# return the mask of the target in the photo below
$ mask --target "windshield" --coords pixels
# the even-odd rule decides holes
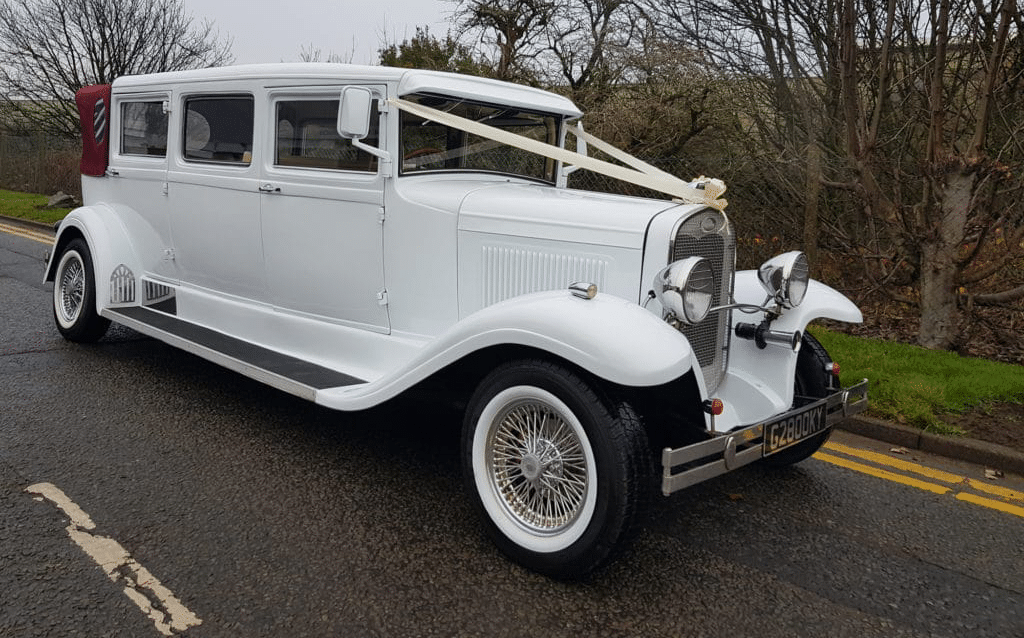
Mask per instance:
[[[427,120],[402,110],[401,123],[402,174],[414,174],[432,171],[480,171],[514,175],[554,183],[556,167],[554,160],[463,131]],[[553,115],[526,111],[517,108],[473,103],[461,99],[416,94],[403,97],[415,103],[554,145],[559,143],[559,118]]]

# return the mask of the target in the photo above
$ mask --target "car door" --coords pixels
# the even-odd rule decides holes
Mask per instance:
[[[174,243],[174,259],[181,282],[233,297],[265,302],[266,293],[260,221],[260,201],[258,169],[253,156],[256,118],[263,113],[260,102],[251,91],[232,91],[226,86],[217,92],[184,94],[179,101],[182,147],[173,160],[168,171],[168,197],[170,204],[170,225]]]
[[[174,283],[177,274],[169,255],[172,245],[165,192],[167,175],[168,109],[169,92],[118,93],[114,97],[112,112],[112,129],[109,166],[106,175],[114,182],[118,200],[127,206],[120,213],[121,220],[129,230],[146,275]]]
[[[269,299],[281,311],[292,312],[381,332],[389,330],[383,259],[384,177],[376,157],[355,148],[337,135],[336,124],[341,86],[315,89],[268,89],[270,124],[267,139],[271,149],[261,167],[260,179],[263,247]],[[380,117],[376,116],[367,143],[382,146]],[[384,86],[370,87],[377,99],[384,99]]]

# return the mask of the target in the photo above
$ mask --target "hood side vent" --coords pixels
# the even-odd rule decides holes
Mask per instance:
[[[497,245],[484,245],[482,249],[482,285],[481,298],[485,307],[509,298],[539,291],[564,289],[574,282],[585,281],[595,283],[599,290],[605,288],[608,264],[606,260],[575,255]]]

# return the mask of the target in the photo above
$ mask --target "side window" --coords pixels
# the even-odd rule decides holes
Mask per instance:
[[[279,166],[370,172],[377,172],[377,158],[353,146],[349,140],[339,137],[336,131],[336,125],[339,101],[335,100],[285,100],[277,102],[276,113],[276,151],[275,164]],[[378,146],[379,117],[371,120],[370,132],[364,142],[372,146]],[[377,102],[374,100],[372,112],[377,113]]]
[[[167,148],[168,116],[163,107],[163,101],[136,101],[121,103],[121,131],[120,146],[121,154],[166,157]]]
[[[252,154],[254,99],[250,96],[212,96],[187,98],[185,104],[184,145],[184,156],[187,160],[249,165],[252,160]]]

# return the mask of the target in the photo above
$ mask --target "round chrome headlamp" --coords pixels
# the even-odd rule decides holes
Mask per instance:
[[[678,320],[691,324],[696,324],[703,320],[711,308],[714,292],[714,271],[709,261],[701,257],[692,256],[669,264],[656,275],[654,281],[654,293],[661,305]]]
[[[806,255],[800,251],[792,251],[774,257],[762,264],[758,270],[758,277],[762,285],[775,302],[785,307],[790,308],[796,307],[802,302],[807,290],[809,278],[809,268]]]

